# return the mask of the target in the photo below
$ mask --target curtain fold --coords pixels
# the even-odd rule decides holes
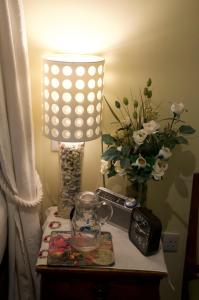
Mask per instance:
[[[4,194],[7,202],[8,218],[8,237],[9,259],[9,300],[34,300],[39,299],[39,280],[35,271],[35,264],[40,245],[41,231],[37,205],[41,202],[42,190],[40,181],[36,171],[35,164],[34,141],[33,135],[31,107],[30,84],[27,49],[22,2],[21,0],[1,0],[0,3],[0,132],[0,189]]]

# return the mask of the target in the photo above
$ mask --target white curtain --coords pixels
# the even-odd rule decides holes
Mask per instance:
[[[29,78],[27,47],[24,25],[23,9],[21,0],[0,0],[0,195],[1,199],[0,204],[0,211],[3,209],[8,215],[8,238],[9,260],[9,300],[35,300],[39,298],[39,282],[35,269],[35,264],[40,245],[41,231],[37,206],[41,200],[41,185],[35,169],[35,159],[31,109],[30,85]],[[5,200],[7,204],[5,207]]]

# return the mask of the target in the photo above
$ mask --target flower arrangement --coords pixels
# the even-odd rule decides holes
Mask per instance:
[[[154,107],[152,103],[152,80],[148,79],[146,86],[140,94],[140,101],[132,98],[131,100],[125,97],[121,100],[115,100],[115,109],[110,105],[106,98],[104,98],[114,118],[117,127],[114,134],[102,134],[102,142],[108,146],[102,155],[101,166],[101,173],[105,174],[109,177],[119,174],[121,176],[126,176],[131,183],[135,183],[139,186],[143,186],[149,179],[161,180],[168,168],[168,161],[172,154],[172,151],[176,145],[189,143],[186,136],[196,131],[189,125],[185,124],[181,117],[186,110],[183,103],[173,103],[171,106],[171,115],[167,118],[160,120],[158,111]]]

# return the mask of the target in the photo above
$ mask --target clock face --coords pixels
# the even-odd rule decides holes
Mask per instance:
[[[134,212],[132,221],[131,226],[130,233],[130,237],[133,242],[141,251],[141,252],[146,253],[148,248],[148,243],[150,232],[150,227],[148,222],[143,215],[136,211],[137,212]]]

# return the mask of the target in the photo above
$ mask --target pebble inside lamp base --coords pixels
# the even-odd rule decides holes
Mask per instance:
[[[66,218],[70,218],[70,213],[75,204],[75,199],[76,195],[80,192],[81,180],[81,171],[82,159],[83,155],[84,143],[75,143],[71,144],[67,143],[61,143],[60,146],[59,158],[60,160],[61,185],[60,193],[58,201],[58,213],[59,217]]]

